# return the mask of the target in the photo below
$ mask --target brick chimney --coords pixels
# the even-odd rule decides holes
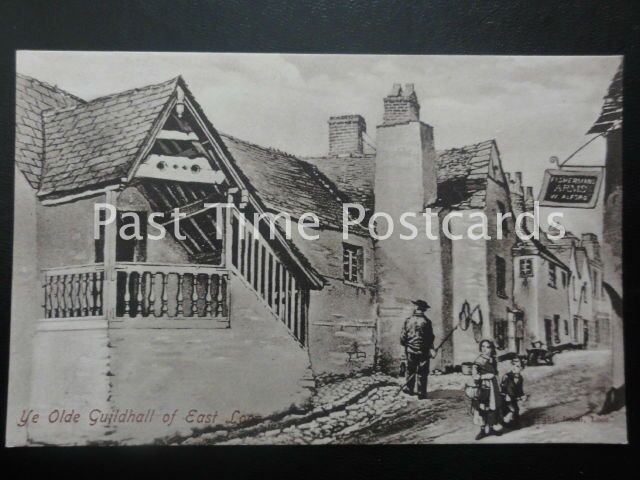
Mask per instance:
[[[522,185],[522,172],[515,172],[513,178],[509,172],[505,172],[509,188],[512,207],[514,215],[517,216],[523,212],[525,207],[524,204],[524,193]]]
[[[420,106],[414,88],[414,84],[406,84],[403,91],[401,84],[394,84],[391,92],[388,96],[384,98],[384,110],[383,125],[392,125],[410,122],[414,122],[419,121]]]
[[[404,90],[399,84],[395,84],[390,95],[384,98],[384,114],[382,124],[377,127],[376,142],[376,153],[375,188],[376,210],[387,212],[395,218],[403,212],[422,212],[425,206],[434,202],[437,198],[436,165],[437,156],[434,145],[433,128],[420,121],[418,100],[412,84],[405,85]]]
[[[525,192],[524,199],[524,203],[525,211],[532,212],[534,209],[534,205],[535,199],[533,193],[533,187],[531,186],[527,186]]]
[[[363,153],[363,133],[366,132],[366,124],[364,118],[360,115],[345,115],[343,116],[332,116],[329,120],[329,155],[335,156],[340,155],[349,155],[353,154],[360,155]]]

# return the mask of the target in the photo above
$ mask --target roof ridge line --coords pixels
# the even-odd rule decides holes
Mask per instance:
[[[441,152],[447,152],[455,150],[461,150],[465,149],[469,147],[475,147],[479,145],[486,144],[492,144],[497,143],[495,138],[491,138],[486,140],[461,146],[459,147],[453,147],[441,150],[438,151]]]
[[[276,153],[280,154],[287,157],[292,158],[296,160],[303,161],[302,158],[292,153],[273,147],[266,146],[258,144],[221,131],[218,131],[220,135],[246,144],[259,149]]]
[[[43,87],[49,90],[55,91],[56,93],[60,93],[69,97],[81,103],[87,103],[87,101],[57,86],[49,84],[49,83],[28,75],[16,72],[16,76],[24,79],[31,82],[36,82]]]
[[[117,97],[148,89],[169,85],[174,82],[177,83],[182,76],[179,75],[168,80],[155,84],[149,84],[141,87],[137,87],[106,95],[89,100],[84,100],[82,104],[74,105],[70,107],[56,108],[55,107],[43,110],[43,114],[52,115],[74,110],[80,107],[92,106],[100,102],[110,100]]]

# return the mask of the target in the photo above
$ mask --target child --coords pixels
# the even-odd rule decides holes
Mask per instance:
[[[518,402],[526,400],[526,396],[523,390],[523,379],[521,372],[524,367],[522,360],[517,357],[512,359],[511,364],[511,371],[504,376],[501,383],[501,391],[503,398],[503,421],[505,426],[516,429],[520,427],[519,408]]]

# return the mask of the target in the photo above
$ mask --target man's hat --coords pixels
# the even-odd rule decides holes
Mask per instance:
[[[430,306],[426,301],[422,300],[414,300],[416,301],[412,301],[412,303],[422,310],[426,310],[431,307]]]

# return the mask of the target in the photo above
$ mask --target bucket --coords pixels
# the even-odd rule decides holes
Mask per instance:
[[[464,389],[464,392],[466,396],[470,399],[477,399],[479,396],[480,387],[477,385],[471,384],[467,384]]]
[[[473,363],[469,362],[465,362],[461,364],[461,370],[462,374],[467,375],[471,375],[472,373],[472,369]]]

